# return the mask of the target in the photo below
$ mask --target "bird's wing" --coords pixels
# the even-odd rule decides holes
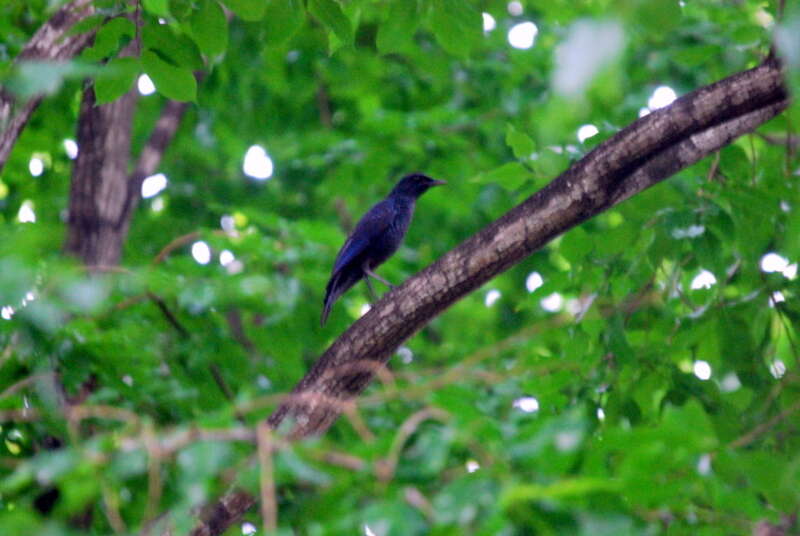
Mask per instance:
[[[387,199],[380,202],[373,206],[361,219],[342,247],[335,261],[333,269],[334,274],[364,252],[375,239],[383,235],[392,223],[394,216],[394,211],[391,201]]]

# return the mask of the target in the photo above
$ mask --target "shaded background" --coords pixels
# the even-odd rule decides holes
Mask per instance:
[[[260,477],[251,438],[241,431],[262,419],[324,349],[366,309],[367,289],[360,285],[339,300],[326,327],[318,328],[322,296],[335,254],[355,221],[405,173],[418,170],[450,183],[422,198],[404,246],[379,272],[399,283],[525,198],[618,129],[686,92],[759,63],[770,46],[777,5],[757,1],[505,2],[250,1],[189,3],[150,0],[141,9],[144,29],[165,21],[169,39],[148,38],[136,64],[111,65],[134,35],[105,17],[122,14],[119,3],[97,1],[96,44],[65,69],[17,142],[0,178],[0,524],[12,533],[138,531],[154,518],[182,533],[195,524],[195,508],[236,484],[257,493]],[[323,438],[282,449],[275,455],[280,531],[299,534],[749,534],[759,522],[796,512],[798,501],[798,278],[800,209],[795,108],[672,179],[577,228],[454,306],[400,349],[388,374],[364,395],[356,416],[341,419]],[[138,92],[132,139],[134,156],[144,146],[168,97],[191,101],[156,173],[144,180],[119,268],[93,277],[62,253],[83,76],[96,76],[98,98],[111,100],[135,85]],[[11,69],[12,59],[57,6],[44,1],[0,7],[0,55],[7,82],[23,95],[48,88],[43,70]],[[261,516],[255,507],[228,534],[261,532]],[[800,35],[800,16],[796,10],[782,17],[782,35]],[[64,402],[95,408],[82,420],[64,419]],[[216,441],[180,440],[188,430],[218,431]]]

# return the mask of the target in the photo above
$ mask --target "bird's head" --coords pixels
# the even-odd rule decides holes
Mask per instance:
[[[405,176],[400,180],[394,188],[391,193],[396,194],[418,197],[430,188],[434,186],[446,184],[446,181],[439,180],[435,180],[421,173],[414,173]]]

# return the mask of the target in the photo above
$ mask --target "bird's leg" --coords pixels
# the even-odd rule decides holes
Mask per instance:
[[[391,289],[397,288],[396,287],[370,269],[366,264],[363,268],[363,270],[368,276],[373,278],[381,282]]]
[[[367,286],[373,303],[377,301],[378,299],[370,281],[369,277],[364,278],[364,279]]]

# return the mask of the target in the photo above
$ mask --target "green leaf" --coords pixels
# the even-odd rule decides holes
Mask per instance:
[[[192,9],[192,4],[191,0],[169,0],[169,12],[176,18],[180,20],[184,19],[191,13]]]
[[[787,255],[791,259],[796,259],[800,258],[800,240],[797,239],[800,237],[800,210],[796,209],[789,212],[786,228],[786,239],[784,247]]]
[[[693,68],[699,68],[707,62],[710,57],[718,57],[722,52],[718,45],[710,44],[701,44],[703,45],[690,46],[677,51],[673,56],[674,61],[686,67]]]
[[[548,147],[538,152],[537,158],[531,163],[537,175],[542,177],[553,178],[565,170],[569,164],[569,160],[563,151],[558,151]]]
[[[225,0],[225,4],[239,17],[247,21],[257,21],[262,19],[266,11],[267,1],[263,0]]]
[[[149,50],[142,53],[142,66],[155,85],[159,93],[169,98],[180,101],[190,101],[194,102],[196,99],[196,81],[191,70],[184,68],[174,66],[164,61],[155,53]]]
[[[99,29],[95,37],[93,46],[85,49],[81,56],[84,59],[92,61],[102,60],[117,53],[121,48],[123,38],[127,37],[129,39],[135,35],[135,27],[132,21],[125,17],[117,17],[110,20]]]
[[[550,485],[530,484],[523,484],[510,487],[504,492],[500,499],[501,508],[506,509],[512,507],[515,503],[522,502],[571,498],[585,496],[602,492],[614,492],[619,491],[620,487],[618,483],[608,480],[588,477],[561,480]]]
[[[677,25],[681,23],[682,17],[681,8],[678,2],[666,2],[662,0],[640,0],[629,14],[629,22],[645,27],[648,31],[648,35],[658,39],[668,35]]]
[[[140,64],[137,59],[129,57],[123,58],[115,58],[103,67],[100,73],[95,80],[95,91],[97,103],[102,104],[113,101],[127,92],[135,81],[140,70]]]
[[[568,231],[559,244],[559,251],[571,264],[576,265],[582,261],[593,249],[593,242],[591,237],[581,226]]]
[[[146,11],[160,17],[166,17],[170,15],[169,8],[168,0],[143,0],[143,4]]]
[[[509,123],[506,129],[506,136],[505,140],[507,145],[512,148],[515,158],[528,160],[533,152],[535,151],[535,144],[531,138],[526,134],[517,130],[513,125]]]
[[[76,35],[93,30],[101,26],[106,19],[105,15],[97,14],[86,17],[75,24],[68,30],[67,35],[71,36]]]
[[[204,67],[204,63],[195,42],[184,34],[179,34],[167,25],[155,24],[147,24],[142,31],[142,38],[145,48],[155,51],[163,58],[176,66],[198,71]]]
[[[304,20],[304,11],[302,2],[299,0],[272,0],[267,3],[266,14],[264,20],[266,28],[266,37],[271,43],[280,44],[285,42],[295,34],[302,24]]]
[[[478,176],[478,180],[483,183],[496,183],[502,186],[508,190],[515,190],[527,181],[532,178],[531,172],[524,166],[518,162],[510,162]]]
[[[308,7],[309,11],[313,15],[323,24],[345,45],[352,45],[354,37],[353,29],[350,21],[343,12],[339,4],[334,0],[309,0]],[[336,48],[331,46],[331,52]]]
[[[199,9],[195,11],[191,18],[190,23],[193,37],[195,42],[201,51],[209,56],[213,56],[224,52],[228,43],[228,23],[223,11],[219,4],[214,0],[204,0],[201,4]]]
[[[384,54],[402,51],[412,40],[418,24],[418,2],[414,0],[400,0],[392,3],[386,18],[379,26],[376,42],[379,51]]]
[[[479,45],[483,37],[482,30],[482,20],[480,12],[471,3],[458,0],[433,0],[430,23],[431,29],[440,45],[448,52],[457,56],[464,57],[468,56],[471,51]]]
[[[456,524],[467,525],[479,515],[480,509],[496,503],[499,487],[496,482],[479,474],[474,474],[461,478],[455,479],[443,485],[432,501],[437,522],[443,526],[449,525],[456,526]],[[453,531],[442,531],[436,534],[458,534],[464,532],[455,530]],[[501,531],[493,531],[489,534],[503,533]]]

